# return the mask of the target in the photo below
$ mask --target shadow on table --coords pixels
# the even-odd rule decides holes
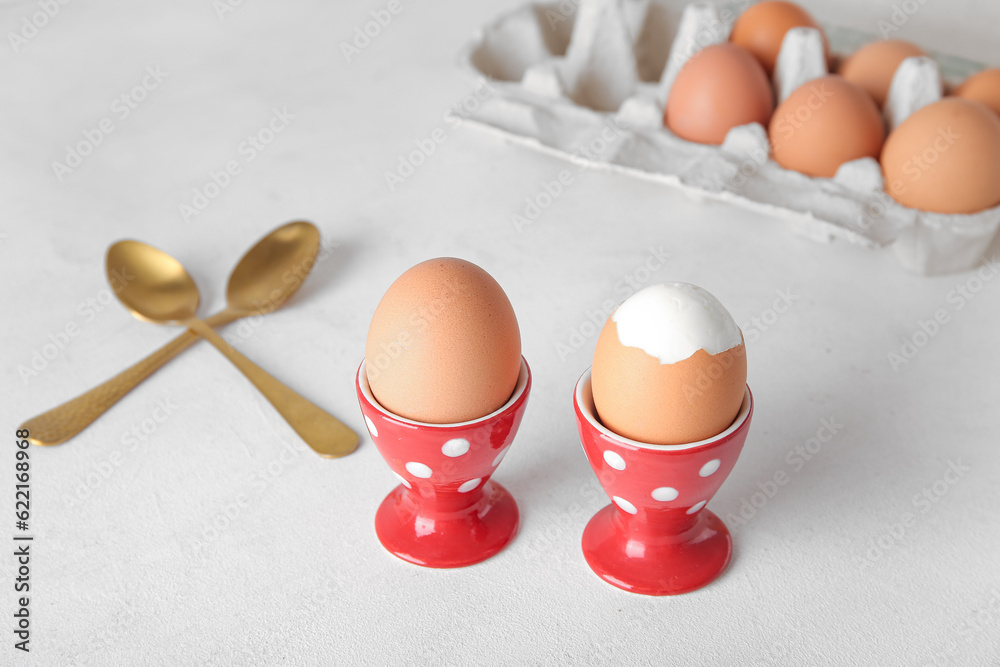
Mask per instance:
[[[312,269],[299,291],[289,300],[288,305],[296,306],[300,301],[312,299],[320,293],[335,286],[356,258],[361,244],[354,239],[343,239],[324,232],[322,239],[322,246]]]

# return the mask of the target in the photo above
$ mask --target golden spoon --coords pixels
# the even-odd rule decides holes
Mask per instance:
[[[178,261],[159,249],[138,241],[126,240],[113,244],[107,254],[106,266],[110,280],[117,268],[123,267],[121,272],[132,277],[117,294],[118,298],[136,317],[156,323],[183,325],[213,345],[250,380],[308,445],[323,457],[338,457],[352,452],[357,446],[358,436],[342,423],[265,372],[221,338],[208,324],[196,317],[200,296],[194,281]],[[257,291],[258,298],[269,298],[265,292]]]
[[[228,307],[205,321],[214,328],[250,315],[270,312],[284,304],[299,288],[313,266],[320,247],[320,236],[315,226],[308,222],[298,221],[281,226],[263,238],[248,251],[233,270],[227,286]],[[29,441],[36,445],[57,445],[73,437],[92,423],[125,395],[167,362],[198,340],[194,333],[186,331],[162,348],[121,373],[82,395],[31,419],[19,428],[30,431]]]

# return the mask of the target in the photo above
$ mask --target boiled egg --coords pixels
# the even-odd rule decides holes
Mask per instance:
[[[625,300],[608,319],[597,341],[592,370],[592,388],[596,411],[603,425],[619,435],[648,444],[671,445],[690,443],[718,435],[733,422],[742,404],[746,382],[746,353],[741,331],[723,305],[708,291],[691,284],[675,282],[647,287]]]

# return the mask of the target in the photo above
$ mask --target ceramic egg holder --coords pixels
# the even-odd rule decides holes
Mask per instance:
[[[454,424],[432,424],[413,421],[391,413],[380,405],[371,392],[363,362],[355,379],[360,406],[370,434],[378,450],[400,483],[382,502],[376,513],[375,524],[378,539],[389,552],[406,561],[426,567],[449,568],[466,566],[488,559],[503,549],[516,535],[520,517],[516,502],[506,489],[490,479],[511,445],[524,413],[531,385],[530,369],[522,358],[520,373],[513,394],[499,410],[476,420]]]
[[[645,444],[619,436],[602,425],[595,410],[591,386],[591,373],[589,369],[576,384],[574,406],[582,444],[589,462],[612,503],[593,516],[583,532],[582,547],[587,564],[602,580],[629,592],[659,596],[686,593],[703,587],[717,578],[729,564],[733,548],[730,533],[720,518],[705,507],[731,472],[745,443],[753,411],[753,396],[747,387],[741,409],[731,426],[717,436],[694,443],[670,446]]]
[[[845,163],[833,179],[815,178],[782,168],[770,158],[767,131],[759,123],[733,128],[721,146],[702,145],[680,139],[663,126],[663,112],[670,89],[680,68],[701,48],[727,40],[735,12],[722,12],[715,3],[677,0],[583,0],[578,3],[534,3],[501,16],[481,30],[464,55],[475,73],[493,79],[495,92],[471,113],[471,121],[540,150],[554,153],[592,168],[626,173],[679,187],[693,196],[731,201],[785,220],[793,232],[821,242],[838,238],[869,247],[891,246],[903,267],[919,273],[936,274],[965,270],[977,264],[1000,226],[1000,206],[974,214],[937,214],[903,207],[884,192],[880,165],[871,157]],[[798,27],[786,34],[772,80],[779,102],[800,85],[828,73],[821,38],[816,30]],[[890,129],[914,111],[940,97],[942,78],[937,62],[929,57],[906,60],[894,76],[885,111]],[[973,72],[977,64],[941,55],[955,79]],[[867,36],[841,28],[826,28],[832,42],[860,42]]]

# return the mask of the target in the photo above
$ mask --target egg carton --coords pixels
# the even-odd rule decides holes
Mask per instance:
[[[814,178],[781,167],[769,157],[767,130],[758,123],[732,128],[721,146],[697,144],[678,138],[662,125],[663,111],[672,84],[681,67],[701,48],[727,40],[732,24],[746,5],[668,0],[563,0],[559,3],[529,4],[502,15],[480,30],[462,53],[462,61],[475,75],[489,78],[495,91],[469,116],[472,122],[536,149],[566,158],[582,166],[633,175],[681,188],[694,197],[730,201],[784,220],[794,232],[821,242],[842,239],[868,247],[891,247],[904,268],[926,275],[963,271],[977,265],[1000,225],[1000,206],[974,214],[939,214],[903,207],[886,194],[880,164],[870,157],[844,163],[833,178]],[[890,131],[916,109],[941,98],[943,89],[985,66],[945,54],[904,60],[894,76],[884,113]],[[819,31],[797,27],[786,33],[772,79],[779,103],[799,86],[828,73]],[[824,26],[835,58],[879,37],[834,26]]]

